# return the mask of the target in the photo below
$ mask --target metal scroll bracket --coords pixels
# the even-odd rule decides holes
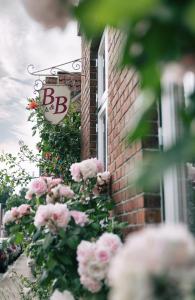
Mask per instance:
[[[82,68],[82,63],[85,58],[81,58],[74,60],[57,65],[42,69],[38,70],[36,70],[35,66],[32,64],[28,65],[27,70],[30,75],[38,77],[35,81],[34,86],[34,94],[37,95],[38,95],[38,93],[42,88],[45,83],[45,79],[42,79],[42,77],[58,77],[60,72],[74,73],[75,72],[81,73],[81,74],[82,77],[86,75],[82,73],[81,72]]]

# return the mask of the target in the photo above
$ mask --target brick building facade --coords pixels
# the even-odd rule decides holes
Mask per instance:
[[[152,122],[152,133],[144,140],[128,145],[125,141],[126,134],[131,129],[133,125],[131,121],[139,111],[138,95],[139,93],[139,82],[138,77],[134,70],[117,70],[118,57],[120,46],[122,42],[122,35],[117,31],[112,29],[106,30],[100,41],[88,43],[82,37],[82,57],[83,59],[81,89],[81,121],[82,143],[82,158],[94,157],[96,155],[102,160],[104,160],[105,168],[111,172],[112,176],[112,180],[111,193],[116,205],[115,215],[122,221],[127,221],[129,224],[127,232],[133,231],[141,228],[146,224],[156,223],[161,222],[161,203],[159,191],[153,191],[145,193],[141,190],[132,186],[130,178],[135,174],[136,163],[143,159],[144,155],[149,151],[154,151],[158,150],[158,123],[157,110],[151,122]]]

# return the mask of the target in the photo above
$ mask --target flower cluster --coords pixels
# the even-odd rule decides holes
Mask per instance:
[[[35,109],[37,109],[39,105],[38,104],[34,99],[31,99],[28,104],[26,108],[26,109],[30,110]]]
[[[86,225],[89,221],[88,217],[86,213],[74,210],[75,211],[71,211],[70,213],[74,220],[76,224],[81,226],[82,227]]]
[[[82,212],[76,211],[69,211],[66,204],[56,203],[57,204],[53,204],[41,205],[39,206],[36,213],[34,222],[35,226],[39,228],[43,226],[47,226],[51,231],[55,231],[56,228],[62,228],[66,229],[67,226],[72,216],[77,225],[83,226],[88,222],[88,218],[86,214]]]
[[[98,173],[97,176],[97,184],[98,186],[102,186],[109,183],[110,179],[110,172],[106,172],[108,171],[102,173]]]
[[[148,228],[138,233],[132,234],[122,248],[117,254],[111,263],[108,277],[110,286],[112,287],[110,298],[112,300],[126,300],[130,299],[149,300],[157,299],[157,295],[154,295],[155,283],[151,280],[155,278],[166,278],[168,283],[174,282],[183,296],[181,299],[191,299],[190,295],[192,287],[195,282],[195,242],[193,237],[183,225],[162,225],[159,227],[154,227]],[[170,287],[166,286],[164,287],[165,291],[164,292],[161,287],[161,293],[165,293]]]
[[[14,207],[10,210],[8,210],[5,214],[3,218],[3,224],[5,225],[13,222],[17,220],[22,218],[23,216],[28,215],[30,214],[31,210],[31,209],[30,205],[24,204],[23,204],[18,207]]]
[[[103,280],[107,279],[107,274],[110,261],[117,252],[122,245],[120,238],[116,235],[111,233],[105,233],[95,242],[82,241],[79,245],[77,249],[77,259],[79,263],[78,272],[80,276],[80,280],[83,286],[91,292],[95,293],[101,290]]]
[[[53,203],[57,202],[60,199],[66,197],[64,198],[70,199],[74,197],[74,193],[72,189],[68,186],[62,185],[63,184],[58,184],[57,186],[51,189],[48,193],[46,197],[46,202],[49,203]]]
[[[92,178],[96,177],[98,173],[103,172],[103,165],[100,161],[95,158],[91,158],[91,159],[84,160],[81,162],[72,164],[71,168],[70,169],[72,177],[73,180],[77,182],[84,180],[84,181],[88,179],[88,178]]]
[[[46,194],[47,194],[46,201],[48,203],[54,203],[64,197],[69,199],[74,197],[74,193],[70,187],[62,184],[62,179],[60,178],[44,177],[41,177],[34,179],[30,182],[27,193],[26,194],[26,199],[31,200],[34,194],[38,197],[42,196]]]

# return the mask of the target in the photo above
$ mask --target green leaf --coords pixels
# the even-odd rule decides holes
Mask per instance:
[[[24,237],[23,233],[19,232],[15,234],[15,243],[17,244],[21,244],[24,238]]]
[[[75,10],[75,15],[79,20],[81,27],[84,31],[87,36],[91,38],[93,36],[101,33],[107,25],[118,27],[122,25],[126,22],[132,21],[148,13],[154,9],[154,7],[158,2],[158,0],[140,0],[134,1],[104,0],[83,0],[80,4]]]
[[[44,248],[45,250],[50,247],[50,246],[53,242],[54,239],[53,236],[52,237],[49,233],[44,240],[43,246],[43,250]]]
[[[76,249],[78,245],[78,243],[79,241],[77,236],[73,236],[69,238],[68,237],[67,242],[68,246],[72,249]]]

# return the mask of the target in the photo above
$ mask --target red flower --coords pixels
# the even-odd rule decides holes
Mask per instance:
[[[32,110],[33,109],[37,109],[38,107],[38,103],[34,100],[32,100],[28,103],[27,108],[27,109]]]

